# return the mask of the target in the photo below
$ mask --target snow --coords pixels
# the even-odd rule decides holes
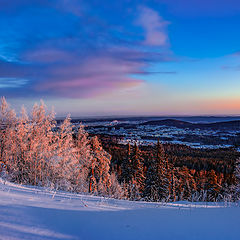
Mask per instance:
[[[177,239],[175,240],[214,239],[223,240],[240,239],[239,226],[240,208],[234,204],[227,206],[225,204],[207,203],[198,203],[180,202],[164,204],[160,203],[134,202],[123,200],[118,200],[86,195],[74,194],[63,192],[55,192],[43,188],[19,185],[7,182],[0,179],[0,239],[32,239],[36,240],[41,239],[57,239],[106,240],[120,240],[129,239],[133,240],[154,239]]]

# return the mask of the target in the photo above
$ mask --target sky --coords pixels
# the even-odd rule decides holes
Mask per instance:
[[[23,104],[28,108],[41,99],[50,107],[53,105],[58,117],[70,113],[74,116],[146,115],[240,115],[240,0],[131,0],[112,1],[108,0],[97,1],[93,0],[0,0],[0,95],[6,97],[8,101],[13,107],[18,108]]]

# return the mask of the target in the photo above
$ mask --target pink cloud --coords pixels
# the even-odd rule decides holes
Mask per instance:
[[[140,16],[137,21],[138,25],[142,26],[145,32],[145,37],[144,44],[152,46],[162,46],[166,45],[168,40],[168,36],[166,32],[166,28],[169,23],[169,22],[163,20],[161,16],[155,11],[149,8],[145,7],[141,7],[140,10]]]
[[[51,68],[49,75],[49,79],[36,85],[34,88],[37,91],[49,91],[57,95],[62,96],[77,98],[82,97],[87,97],[109,92],[110,91],[115,91],[119,89],[129,88],[141,84],[143,81],[139,79],[133,78],[129,76],[131,74],[141,70],[141,68],[145,66],[145,64],[132,61],[118,59],[113,57],[109,56],[108,57],[99,55],[99,56],[90,57],[83,62],[78,62],[77,59],[71,65],[59,66],[55,68]]]
[[[172,61],[171,57],[163,53],[157,52],[151,52],[127,48],[129,47],[114,47],[106,49],[103,51],[95,51],[86,56],[77,50],[73,52],[66,49],[52,47],[46,44],[25,53],[21,57],[23,64],[5,63],[0,63],[0,70],[4,70],[0,76],[7,77],[20,77],[29,80],[23,94],[30,93],[35,96],[56,96],[72,98],[85,98],[120,91],[118,90],[127,89],[138,86],[144,82],[139,75],[152,74],[146,70],[153,61]],[[168,74],[174,72],[152,72],[155,74]]]
[[[47,45],[43,45],[25,53],[21,57],[24,63],[10,63],[0,62],[1,77],[29,79],[23,91],[17,94],[36,96],[56,96],[72,98],[84,98],[116,92],[123,89],[127,89],[138,86],[144,82],[139,75],[152,74],[146,70],[152,61],[172,61],[171,57],[165,55],[161,53],[156,53],[123,47],[114,47],[106,49],[103,51],[95,51],[86,56],[77,51],[73,52],[56,47],[52,47]],[[153,72],[160,73],[168,74],[168,72]]]

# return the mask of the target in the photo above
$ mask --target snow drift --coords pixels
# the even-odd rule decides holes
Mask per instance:
[[[240,208],[233,204],[229,206],[225,204],[180,202],[163,204],[163,203],[134,202],[123,200],[108,199],[106,198],[87,195],[74,194],[63,192],[54,192],[47,189],[28,186],[18,185],[0,180],[0,239],[60,239],[105,240],[129,239],[133,240],[152,239],[192,239],[219,239],[239,239],[239,224]]]

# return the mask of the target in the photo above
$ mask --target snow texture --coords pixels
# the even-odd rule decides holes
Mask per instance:
[[[240,239],[239,226],[240,208],[232,203],[230,207],[225,204],[180,202],[163,204],[163,203],[132,202],[132,201],[109,199],[101,197],[68,193],[64,192],[54,192],[47,189],[13,184],[0,179],[0,240],[15,239],[29,239],[27,240],[52,239],[109,240],[123,240],[128,239],[132,240],[155,239],[188,240],[229,239]]]

